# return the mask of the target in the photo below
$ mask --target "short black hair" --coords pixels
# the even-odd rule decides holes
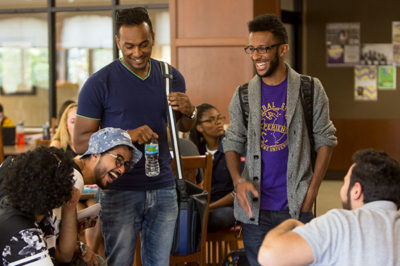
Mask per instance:
[[[357,151],[353,156],[353,161],[355,164],[352,170],[349,186],[349,189],[353,187],[356,182],[360,182],[363,191],[364,203],[380,200],[386,200],[394,202],[399,208],[400,204],[400,164],[385,152],[381,152],[370,149],[366,150]]]
[[[119,31],[121,27],[121,26],[126,25],[130,26],[133,25],[139,25],[143,23],[144,22],[148,24],[150,29],[150,31],[153,35],[153,29],[152,24],[147,11],[144,7],[136,7],[134,8],[118,10],[116,13],[116,32],[118,37],[119,35]]]
[[[251,21],[248,23],[248,27],[249,33],[265,31],[268,31],[272,33],[279,43],[283,43],[287,44],[288,42],[288,37],[287,32],[283,24],[276,15],[270,14],[265,14],[256,17]]]
[[[3,112],[3,107],[1,103],[0,106],[0,112]]]
[[[4,178],[2,184],[2,190],[10,205],[23,212],[32,215],[47,215],[55,208],[59,207],[70,199],[74,183],[73,176],[73,162],[72,157],[59,148],[40,146],[38,148],[19,155],[15,157],[4,172]]]

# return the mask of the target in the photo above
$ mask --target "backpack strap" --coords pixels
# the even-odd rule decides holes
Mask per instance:
[[[178,179],[176,183],[178,192],[180,197],[187,197],[183,168],[179,147],[178,140],[178,131],[176,125],[177,125],[174,110],[173,112],[172,106],[169,105],[167,100],[168,121],[169,125],[171,140],[173,151],[176,173]],[[171,86],[173,78],[173,74],[171,65],[165,62],[160,61],[162,77],[164,82],[165,88],[166,98],[171,91]]]
[[[315,147],[315,143],[313,135],[313,109],[314,87],[314,80],[311,76],[301,75],[300,78],[301,79],[300,88],[301,101],[303,109],[304,116],[307,128],[309,139],[311,151],[311,160],[313,169],[314,169],[316,157]]]
[[[312,77],[304,75],[300,75],[301,82],[300,85],[300,89],[301,101],[309,138],[311,153],[310,155],[311,159],[312,169],[314,170],[316,159],[317,154],[315,150],[315,141],[313,135],[313,109],[314,87],[314,80]],[[315,198],[314,205],[314,217],[316,217],[316,207],[317,203]]]
[[[239,89],[238,94],[239,92],[239,97],[240,105],[242,113],[243,121],[244,124],[246,129],[248,128],[248,121],[249,111],[248,92],[248,83],[247,83],[240,85]]]

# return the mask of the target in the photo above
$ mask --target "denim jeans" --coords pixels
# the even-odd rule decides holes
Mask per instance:
[[[100,197],[100,202],[102,206],[100,215],[102,228],[105,242],[105,253],[108,265],[128,266],[133,264],[134,255],[138,233],[140,233],[141,239],[141,259],[143,265],[168,265],[174,230],[178,212],[177,197],[175,186],[156,190],[142,191],[128,191],[102,190]]]
[[[243,240],[247,258],[251,266],[261,265],[257,262],[258,251],[267,233],[272,229],[278,225],[285,220],[291,218],[288,210],[278,211],[270,211],[260,210],[259,223],[258,225],[250,224],[242,224]],[[299,220],[304,223],[309,222],[313,217],[312,212],[301,212]]]

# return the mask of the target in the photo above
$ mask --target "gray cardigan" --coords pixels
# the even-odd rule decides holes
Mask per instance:
[[[292,217],[298,219],[300,214],[301,207],[313,175],[310,156],[310,145],[308,137],[307,127],[303,115],[303,109],[299,95],[300,81],[300,75],[287,65],[288,74],[287,97],[287,107],[286,116],[288,135],[288,146],[289,150],[287,168],[287,191],[289,211]],[[247,152],[245,168],[242,174],[242,178],[252,182],[259,191],[262,176],[261,169],[260,129],[261,121],[261,79],[257,75],[249,82],[248,89],[249,107],[248,130],[246,128],[243,121],[237,88],[232,98],[229,108],[230,123],[223,141],[223,147],[225,152],[230,151],[234,151],[240,154],[244,152],[247,142]],[[329,108],[328,99],[320,81],[314,77],[313,126],[313,130],[316,150],[325,145],[333,147],[337,144],[337,140],[334,135],[336,130],[329,117]],[[234,204],[234,211],[236,219],[245,223],[258,224],[260,199],[254,203],[248,195],[255,221],[251,221],[239,204],[236,197]]]

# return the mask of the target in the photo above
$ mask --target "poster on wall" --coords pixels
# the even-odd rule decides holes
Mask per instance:
[[[400,44],[393,44],[393,62],[396,66],[400,66]]]
[[[327,57],[327,66],[353,66],[359,64],[360,48],[360,23],[327,23],[326,28],[326,35]]]
[[[377,66],[371,65],[372,66],[362,65],[356,65],[354,69],[355,80],[354,97],[355,101],[377,101],[378,92],[377,91]]]
[[[392,43],[395,44],[400,44],[400,23],[399,21],[395,21],[393,22],[392,23]]]
[[[393,46],[390,42],[390,44],[373,43],[371,44],[362,44],[360,60],[360,64],[365,65],[389,65],[393,64]]]
[[[396,67],[394,66],[379,66],[378,71],[378,88],[381,89],[396,89]]]

